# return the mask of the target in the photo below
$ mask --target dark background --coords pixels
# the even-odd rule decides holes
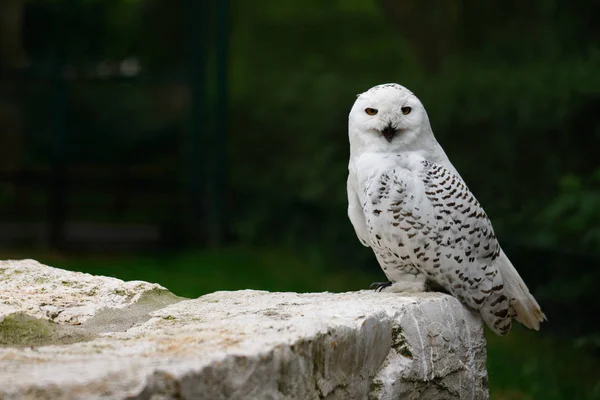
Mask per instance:
[[[425,104],[438,139],[491,218],[502,245],[550,318],[538,334],[516,327],[506,339],[488,335],[490,384],[493,399],[600,399],[600,295],[600,161],[600,2],[593,0],[560,1],[392,0],[296,1],[246,0],[4,0],[0,5],[0,250],[2,258],[32,258],[57,267],[160,283],[182,296],[198,296],[215,290],[244,288],[304,291],[360,290],[383,277],[370,250],[361,247],[346,216],[347,115],[356,95],[379,83],[398,82],[410,88]]]

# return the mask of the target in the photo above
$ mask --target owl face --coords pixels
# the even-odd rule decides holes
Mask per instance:
[[[355,135],[358,142],[367,147],[380,148],[400,149],[404,146],[408,146],[416,140],[422,127],[427,120],[427,115],[423,106],[417,97],[401,85],[393,84],[384,84],[372,88],[366,92],[359,95],[349,115],[350,135]]]

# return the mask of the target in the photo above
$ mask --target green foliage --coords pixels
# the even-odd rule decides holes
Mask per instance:
[[[575,248],[589,252],[597,252],[600,247],[600,169],[598,169],[589,177],[583,177],[575,175],[566,175],[559,181],[559,191],[554,201],[541,210],[538,216],[538,222],[541,228],[536,238],[538,244],[550,247],[565,247]]]
[[[25,22],[25,39],[27,50],[31,58],[42,63],[59,54],[72,64],[89,66],[90,61],[97,60],[118,60],[130,54],[134,45],[139,38],[139,27],[136,23],[136,14],[139,10],[140,0],[88,0],[82,1],[60,0],[34,0],[28,4]]]
[[[310,248],[297,249],[289,248],[250,248],[237,247],[218,250],[189,253],[168,253],[140,255],[112,256],[70,256],[65,258],[41,253],[39,262],[59,268],[115,277],[126,280],[142,280],[159,283],[177,295],[192,298],[218,290],[240,290],[245,289],[304,292],[309,291],[323,291],[338,292],[348,290],[359,290],[367,287],[375,279],[380,279],[378,271],[345,273],[342,266],[332,266],[318,249]]]
[[[378,83],[396,81],[414,90],[428,109],[435,134],[492,219],[499,237],[546,248],[560,245],[562,250],[598,252],[600,236],[598,221],[597,166],[590,149],[600,147],[600,125],[595,111],[600,104],[600,50],[595,39],[600,33],[590,17],[598,4],[579,0],[579,7],[539,0],[525,4],[481,4],[472,0],[440,1],[434,13],[423,13],[418,2],[395,3],[387,1],[283,2],[267,0],[256,2],[232,1],[230,48],[230,98],[227,166],[232,203],[231,228],[237,241],[248,243],[290,241],[345,242],[360,260],[345,218],[345,180],[347,157],[346,117],[355,95]],[[62,44],[69,62],[83,65],[128,57],[139,57],[145,72],[161,75],[186,64],[186,2],[157,0],[139,1],[77,2],[35,0],[28,5],[28,50],[34,59],[46,56],[53,42]],[[185,164],[172,162],[186,153],[187,92],[175,85],[109,83],[104,87],[72,86],[70,95],[68,151],[72,161],[148,163],[165,160],[171,169]],[[37,159],[47,158],[49,116],[43,118],[52,99],[33,93],[41,101],[31,108],[31,146]],[[437,46],[441,32],[452,37],[447,43],[450,53]],[[214,35],[206,33],[207,57],[212,58]],[[49,29],[50,15],[65,23],[61,30]],[[174,111],[170,104],[183,104]]]
[[[583,351],[577,347],[575,343],[542,336],[539,332],[530,331],[516,327],[507,337],[498,337],[489,332],[487,336],[488,346],[488,370],[491,399],[512,400],[546,399],[551,400],[573,399],[588,400],[600,398],[600,363],[593,353]]]
[[[440,1],[435,13],[422,13],[418,2],[361,1],[297,2],[231,0],[229,131],[221,133],[219,120],[214,128],[227,139],[228,163],[218,167],[228,172],[229,227],[235,242],[255,244],[311,243],[334,251],[343,261],[358,265],[369,260],[356,241],[346,217],[347,114],[356,94],[378,83],[396,81],[406,85],[420,97],[427,108],[437,137],[492,219],[500,240],[568,251],[599,253],[597,162],[592,150],[600,147],[600,127],[596,111],[600,103],[600,50],[596,38],[600,32],[589,17],[598,6],[595,2],[578,1],[579,7],[539,0],[523,4],[481,4],[472,0]],[[174,180],[185,183],[189,92],[180,72],[189,59],[186,2],[158,0],[140,1],[77,2],[35,0],[28,5],[28,51],[34,59],[44,59],[53,43],[60,43],[70,64],[87,65],[131,56],[141,59],[143,79],[94,86],[74,83],[69,88],[67,155],[73,163],[155,164],[173,172]],[[28,88],[31,162],[47,162],[52,141],[49,88]],[[452,37],[447,52],[436,45],[441,30]],[[57,31],[49,28],[47,15],[60,17],[65,26]],[[209,60],[214,54],[214,33],[204,38]],[[169,212],[172,226],[185,217]],[[212,97],[206,115],[216,114]],[[174,196],[183,204],[184,188]],[[177,77],[165,84],[159,77]],[[74,187],[70,196],[81,196]]]

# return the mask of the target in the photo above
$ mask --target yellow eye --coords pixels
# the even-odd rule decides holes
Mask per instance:
[[[368,115],[372,116],[377,114],[379,110],[371,108],[366,108],[365,111]]]
[[[401,110],[404,115],[408,115],[411,111],[411,107],[402,107]]]

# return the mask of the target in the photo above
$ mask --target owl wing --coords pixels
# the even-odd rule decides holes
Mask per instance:
[[[369,213],[369,226],[373,227],[370,238],[398,256],[396,261],[413,264],[432,281],[441,286],[464,303],[481,312],[483,318],[493,330],[500,334],[506,334],[510,328],[509,302],[503,292],[502,276],[498,270],[497,260],[501,251],[489,218],[461,178],[439,164],[423,160],[416,170],[397,168],[380,177],[376,199],[371,191],[371,205],[376,204],[365,212]]]
[[[365,247],[369,247],[368,234],[364,213],[358,196],[353,186],[352,177],[349,175],[347,184],[348,204],[348,216],[355,230],[357,236],[359,240]]]

